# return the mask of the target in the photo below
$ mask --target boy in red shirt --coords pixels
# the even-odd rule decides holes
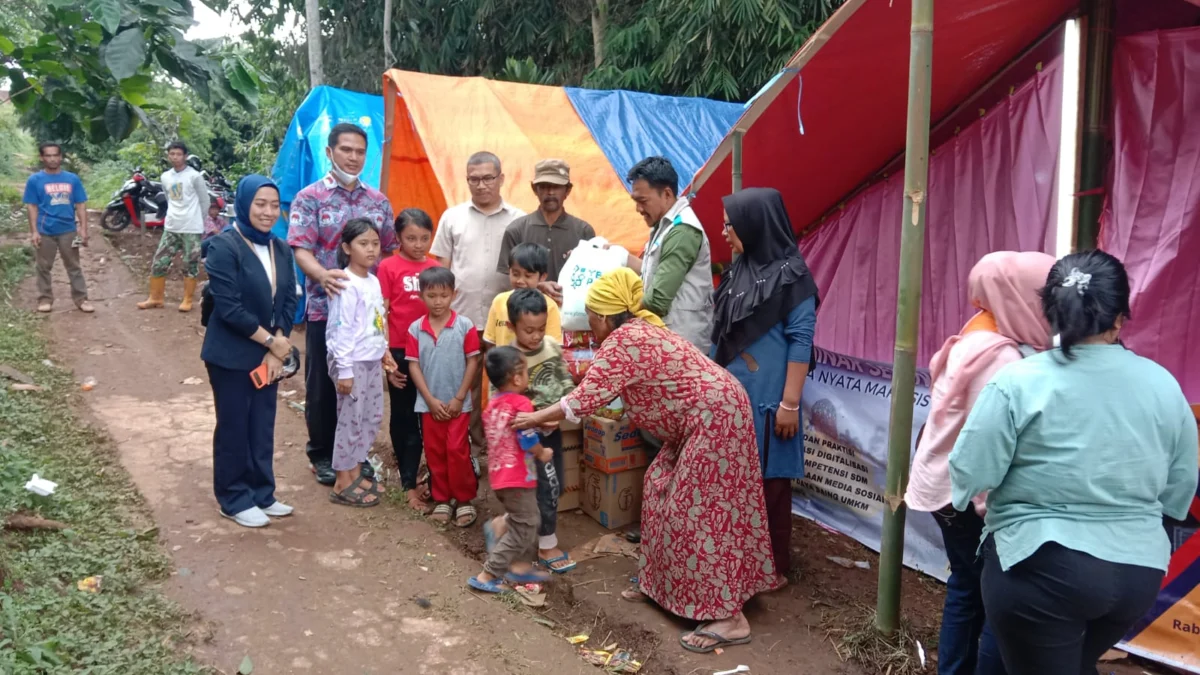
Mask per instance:
[[[418,472],[422,454],[422,432],[419,414],[415,410],[417,391],[408,379],[409,365],[404,355],[409,326],[428,312],[420,294],[419,276],[422,271],[439,264],[427,256],[433,233],[433,224],[428,214],[421,209],[411,208],[401,212],[394,222],[400,245],[398,253],[385,258],[378,268],[377,275],[388,312],[389,347],[398,369],[388,375],[390,399],[390,434],[403,488],[406,492],[409,506],[424,514],[428,513],[430,507],[416,488]]]
[[[486,356],[486,370],[489,380],[498,392],[489,402],[483,417],[488,446],[489,482],[507,513],[484,524],[488,555],[482,572],[468,580],[469,587],[483,592],[498,593],[508,590],[503,582],[535,583],[547,581],[550,575],[535,571],[531,562],[537,548],[540,514],[537,499],[537,470],[534,461],[547,462],[552,459],[552,449],[542,445],[539,434],[534,430],[514,431],[510,425],[519,412],[534,412],[532,402],[522,394],[529,386],[529,373],[524,355],[516,348],[504,346],[490,350]]]

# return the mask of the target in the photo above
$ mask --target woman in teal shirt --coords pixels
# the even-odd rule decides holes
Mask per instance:
[[[953,505],[961,512],[971,507],[971,497],[988,490],[982,586],[985,608],[1010,675],[1096,673],[1096,662],[1152,607],[1172,553],[1162,518],[1184,519],[1196,493],[1198,445],[1195,421],[1177,380],[1161,366],[1124,348],[1117,338],[1129,314],[1129,280],[1121,262],[1107,253],[1090,251],[1069,255],[1056,263],[1042,292],[1043,310],[1052,329],[1059,334],[1061,347],[1013,363],[999,372],[980,394],[950,456]]]
[[[791,567],[791,482],[804,476],[804,441],[799,422],[801,394],[811,362],[819,291],[799,250],[780,192],[769,188],[750,188],[723,198],[726,222],[724,235],[737,257],[721,280],[715,299],[712,357],[717,364],[727,369],[745,387],[751,402],[764,482],[764,492],[776,571],[785,579]]]

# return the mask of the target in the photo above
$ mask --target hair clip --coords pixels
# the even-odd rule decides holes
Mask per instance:
[[[1091,274],[1083,273],[1077,268],[1072,268],[1071,272],[1065,279],[1062,284],[1063,287],[1075,287],[1080,295],[1084,294],[1090,284]]]

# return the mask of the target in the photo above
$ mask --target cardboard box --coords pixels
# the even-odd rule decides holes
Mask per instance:
[[[604,473],[612,474],[646,467],[649,462],[640,433],[627,419],[613,420],[601,417],[590,417],[585,420],[583,458],[584,465]]]
[[[558,505],[558,512],[573,510],[580,507],[581,477],[581,449],[567,449],[564,445],[563,462],[563,474],[560,478],[562,489]]]
[[[645,469],[636,469],[614,474],[607,474],[584,465],[582,469],[581,509],[602,525],[610,529],[614,529],[640,521]]]

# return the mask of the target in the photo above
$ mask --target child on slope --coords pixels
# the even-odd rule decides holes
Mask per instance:
[[[387,258],[379,265],[378,276],[387,309],[391,353],[400,368],[388,376],[390,399],[390,415],[389,430],[403,489],[410,507],[425,515],[430,509],[417,489],[417,478],[422,452],[422,434],[419,414],[415,408],[418,392],[409,379],[409,368],[405,349],[409,326],[428,312],[420,294],[419,274],[425,270],[439,265],[427,256],[433,232],[433,224],[428,214],[421,209],[410,208],[401,212],[395,221],[395,228],[400,245],[399,254]]]
[[[511,345],[521,351],[527,363],[529,375],[526,393],[536,411],[556,404],[574,389],[575,385],[563,357],[560,339],[547,333],[549,308],[556,305],[533,287],[513,291],[508,297],[506,310],[508,329],[514,336]],[[550,459],[537,461],[537,500],[540,517],[537,561],[546,569],[556,574],[563,574],[575,568],[577,564],[559,547],[556,534],[558,505],[562,490],[561,478],[564,474],[562,431],[555,429],[550,433],[542,435],[541,443],[552,450]]]
[[[552,450],[542,445],[537,432],[532,430],[515,431],[510,427],[518,412],[533,412],[533,403],[521,393],[529,386],[530,377],[525,357],[514,347],[497,347],[487,353],[486,368],[488,379],[497,390],[482,416],[488,443],[489,481],[507,514],[485,523],[484,528],[488,544],[488,556],[480,573],[467,581],[470,587],[483,592],[498,593],[509,590],[502,582],[533,583],[548,580],[546,575],[535,571],[530,561],[537,543],[537,532],[540,521],[535,463],[549,462]]]
[[[344,290],[330,299],[329,318],[327,326],[328,366],[338,394],[338,415],[332,465],[337,475],[330,497],[332,503],[360,508],[378,506],[381,492],[377,480],[361,475],[361,465],[365,462],[382,420],[384,370],[395,371],[396,365],[388,352],[384,302],[378,279],[369,272],[379,259],[380,239],[374,225],[369,219],[358,218],[348,221],[343,229],[338,259],[348,273]]]
[[[514,338],[507,310],[508,299],[513,292],[522,289],[536,289],[539,284],[547,279],[549,264],[549,249],[541,245],[530,243],[523,243],[512,248],[508,258],[510,283],[513,290],[497,295],[490,308],[483,336],[486,348],[511,344]],[[563,339],[559,306],[543,294],[547,301],[547,313],[546,334],[561,344]]]
[[[432,496],[436,504],[431,517],[438,522],[449,522],[452,516],[457,526],[467,528],[477,520],[477,512],[472,503],[479,487],[471,459],[468,433],[469,413],[472,409],[471,386],[479,365],[480,342],[477,331],[471,321],[453,311],[450,306],[456,295],[454,274],[444,267],[432,267],[421,272],[418,278],[421,297],[428,311],[425,317],[416,320],[408,327],[405,354],[410,370],[409,376],[418,393],[415,409],[420,414],[425,454],[430,473]]]

